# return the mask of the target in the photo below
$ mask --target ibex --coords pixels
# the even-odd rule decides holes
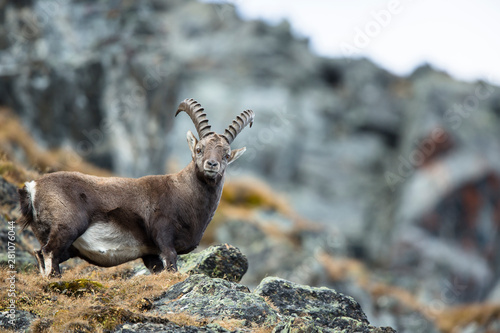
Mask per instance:
[[[140,258],[151,272],[155,273],[165,269],[177,271],[177,255],[189,253],[197,247],[207,226],[212,219],[221,197],[226,167],[242,155],[247,148],[231,150],[230,145],[244,127],[253,123],[254,113],[250,110],[243,110],[221,135],[213,132],[201,105],[192,99],[185,99],[179,106],[176,115],[183,111],[191,117],[199,137],[198,141],[191,131],[187,131],[187,139],[193,160],[179,173],[167,175],[147,176],[140,178],[98,177],[75,172],[57,172],[45,175],[35,181],[27,182],[19,191],[22,214],[19,221],[23,229],[30,226],[41,245],[41,249],[34,252],[41,274],[46,277],[61,275],[59,264],[73,257],[79,257],[97,266],[110,267]]]

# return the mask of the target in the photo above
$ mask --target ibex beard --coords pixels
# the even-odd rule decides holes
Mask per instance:
[[[221,135],[211,131],[203,107],[193,99],[186,99],[180,104],[176,114],[184,110],[191,118],[197,130],[199,141],[191,131],[186,134],[193,160],[180,172],[168,175],[148,176],[140,178],[98,177],[75,172],[57,172],[45,175],[35,181],[28,182],[19,191],[21,210],[19,222],[23,228],[30,226],[41,245],[41,249],[34,252],[41,274],[46,277],[61,275],[59,264],[73,257],[79,257],[97,266],[110,267],[140,258],[151,272],[156,273],[165,269],[177,271],[177,255],[191,252],[197,247],[207,226],[212,219],[221,197],[226,167],[245,152],[245,148],[231,150],[230,145],[244,127],[253,123],[254,113],[250,110],[243,110]]]

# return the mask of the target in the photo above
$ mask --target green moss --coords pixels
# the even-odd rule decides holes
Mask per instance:
[[[102,284],[98,282],[85,279],[79,279],[71,281],[64,281],[52,282],[46,287],[47,291],[53,291],[61,293],[66,295],[73,296],[80,296],[88,294],[94,294],[99,291],[100,291],[106,288]]]

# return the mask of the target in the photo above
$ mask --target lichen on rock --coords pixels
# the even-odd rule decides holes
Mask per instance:
[[[212,246],[201,252],[197,253],[191,253],[179,256],[178,263],[180,273],[193,274],[203,274],[213,278],[220,278],[234,282],[239,282],[248,269],[248,261],[245,255],[237,248],[228,244],[224,244],[220,245]]]
[[[277,277],[268,277],[251,293],[247,287],[229,281],[200,274],[196,274],[168,289],[155,303],[153,313],[160,316],[170,313],[185,313],[194,317],[203,318],[209,323],[224,320],[242,320],[242,329],[257,327],[264,327],[276,332],[363,332],[370,333],[395,332],[390,328],[379,328],[371,326],[359,304],[352,298],[325,287],[311,287],[294,283]]]
[[[312,287],[304,285],[300,285],[277,277],[266,277],[261,283],[254,292],[257,295],[266,298],[269,303],[279,310],[280,314],[295,317],[311,317],[320,324],[327,326],[337,317],[348,317],[359,321],[363,323],[369,323],[359,304],[352,297],[346,296],[331,289],[324,287]]]
[[[211,278],[205,275],[200,274],[196,274],[191,276],[183,282],[178,283],[167,290],[163,296],[155,302],[155,312],[159,314],[173,312],[184,312],[190,315],[208,319],[210,322],[215,320],[232,319],[242,320],[245,326],[260,325],[276,325],[278,319],[276,313],[269,304],[267,304],[263,298],[250,292],[246,286],[241,285],[218,278]]]
[[[266,277],[253,292],[262,297],[277,311],[278,316],[285,319],[275,328],[274,332],[341,332],[345,333],[354,332],[395,332],[390,328],[378,328],[370,326],[365,314],[358,303],[352,298],[325,287],[312,287],[298,284],[276,277]]]

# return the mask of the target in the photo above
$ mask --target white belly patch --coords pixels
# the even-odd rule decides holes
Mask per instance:
[[[97,222],[90,226],[85,233],[75,240],[72,245],[79,251],[81,255],[99,265],[104,266],[115,266],[141,257],[147,254],[155,253],[149,249],[143,244],[142,244],[128,232],[121,229],[110,223]]]

